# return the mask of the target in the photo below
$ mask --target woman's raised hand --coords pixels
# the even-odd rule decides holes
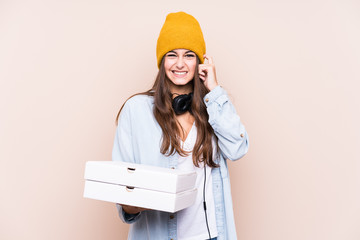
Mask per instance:
[[[212,57],[208,56],[209,55],[204,54],[204,62],[203,64],[199,64],[199,68],[198,66],[199,71],[199,75],[200,79],[204,82],[204,84],[210,92],[213,89],[218,85],[216,77],[215,65],[214,65]],[[206,59],[207,61],[206,63],[205,61]]]

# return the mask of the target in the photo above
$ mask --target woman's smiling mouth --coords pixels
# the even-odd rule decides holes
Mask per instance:
[[[184,77],[186,75],[187,71],[172,71],[173,74],[177,77]]]

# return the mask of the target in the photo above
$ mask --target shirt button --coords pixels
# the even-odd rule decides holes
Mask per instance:
[[[170,215],[170,219],[174,219],[174,215]]]
[[[209,102],[209,99],[207,98],[204,100],[207,102]]]
[[[240,135],[243,139],[244,135],[242,132]]]

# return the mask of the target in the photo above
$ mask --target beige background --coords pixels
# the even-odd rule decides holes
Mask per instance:
[[[360,127],[359,67],[360,61],[360,2],[355,0],[255,1],[91,1],[0,0],[0,184],[0,239],[8,240],[17,239],[126,239],[128,227],[119,220],[113,204],[82,198],[84,163],[90,160],[110,160],[115,128],[114,119],[119,108],[127,97],[150,87],[157,72],[155,53],[156,40],[167,13],[182,10],[194,15],[200,22],[206,39],[208,54],[214,57],[219,81],[228,91],[250,135],[250,152],[238,162],[229,164],[238,237],[243,240],[360,240]]]

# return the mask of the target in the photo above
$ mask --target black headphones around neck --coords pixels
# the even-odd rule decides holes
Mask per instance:
[[[179,95],[174,98],[172,102],[172,106],[174,111],[176,115],[180,115],[186,112],[186,111],[190,111],[191,113],[191,106],[193,95],[193,93],[191,92],[192,93]]]

